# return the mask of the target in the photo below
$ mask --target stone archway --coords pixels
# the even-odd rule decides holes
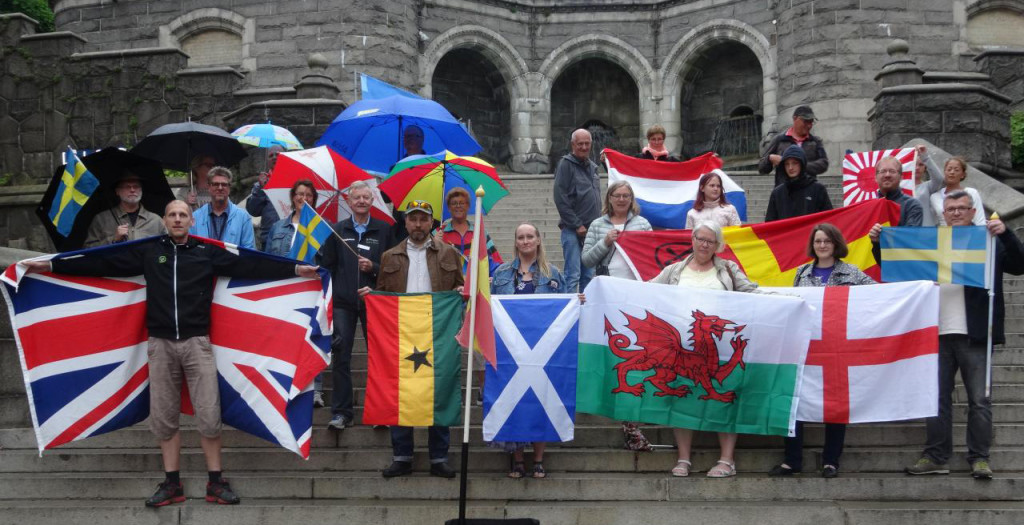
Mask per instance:
[[[614,137],[606,145],[629,151],[638,148],[645,128],[654,123],[656,113],[652,99],[657,75],[646,58],[631,45],[620,39],[606,35],[588,34],[571,39],[552,51],[540,66],[538,74],[538,89],[549,115],[547,142],[550,146],[549,155],[553,166],[568,147],[572,127],[582,126],[586,121],[601,122],[601,130],[614,130]],[[562,98],[562,88],[575,89],[557,84],[576,80],[602,70],[617,77],[609,82],[618,92],[617,100],[630,99],[626,110],[612,111],[616,107],[599,108],[603,105],[599,95],[583,96],[596,111],[588,113],[574,112],[565,121],[562,108],[556,107],[557,98]],[[636,92],[631,91],[627,80],[631,80]],[[577,91],[587,86],[576,86]]]
[[[762,136],[773,125],[777,116],[777,75],[776,60],[767,38],[752,26],[736,20],[718,19],[703,23],[690,31],[671,48],[660,70],[661,92],[664,97],[660,118],[668,133],[666,146],[674,152],[680,149],[681,118],[680,111],[682,89],[686,73],[702,56],[702,52],[718,44],[730,42],[741,44],[750,50],[759,62],[762,76],[762,101],[761,105],[763,121],[760,132]]]
[[[216,8],[205,8],[192,11],[175,19],[159,28],[159,41],[161,46],[181,48],[188,39],[202,39],[208,44],[238,45],[238,49],[229,51],[234,56],[238,56],[240,68],[250,71],[255,71],[257,63],[255,57],[251,55],[251,47],[255,40],[255,21],[228,10]],[[221,36],[203,39],[203,32]],[[237,35],[241,42],[234,41],[230,35]],[[200,45],[196,49],[200,49],[204,46]]]
[[[433,100],[437,101],[463,122],[482,147],[479,157],[495,164],[508,163],[510,155],[510,98],[506,80],[499,70],[486,56],[471,48],[464,47],[451,50],[436,64],[430,85]]]

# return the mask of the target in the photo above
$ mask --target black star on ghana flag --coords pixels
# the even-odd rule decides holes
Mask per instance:
[[[404,359],[414,362],[414,373],[417,372],[420,366],[425,366],[432,367],[431,363],[427,360],[427,356],[430,350],[419,351],[415,346],[412,353]]]

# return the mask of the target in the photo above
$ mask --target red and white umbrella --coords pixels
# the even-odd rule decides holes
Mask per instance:
[[[909,196],[913,196],[914,188],[914,175],[916,163],[916,151],[913,147],[912,148],[890,149],[865,152],[849,153],[844,157],[842,166],[843,182],[844,206],[849,206],[861,202],[878,198],[878,185],[876,181],[875,165],[884,157],[891,156],[899,160],[902,166],[902,178],[900,186],[903,192]]]
[[[317,211],[327,220],[333,222],[343,220],[352,215],[346,199],[348,188],[353,182],[364,181],[372,187],[374,199],[370,215],[390,224],[394,221],[378,190],[376,181],[373,177],[326,146],[321,146],[310,149],[280,153],[264,190],[281,217],[288,217],[292,212],[292,204],[289,197],[290,189],[296,181],[306,179],[311,180],[318,194]]]

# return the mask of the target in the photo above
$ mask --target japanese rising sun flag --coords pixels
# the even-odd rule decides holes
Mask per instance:
[[[864,201],[878,198],[875,166],[883,158],[890,156],[897,158],[902,165],[902,172],[901,189],[906,194],[912,196],[914,191],[914,175],[916,164],[916,150],[912,148],[903,148],[854,153],[846,154],[843,161],[843,184],[844,206],[848,206]]]
[[[893,421],[936,416],[938,407],[938,330],[939,290],[931,282],[914,282],[860,286],[777,288],[777,292],[802,296],[815,310],[811,317],[811,340],[804,369],[797,419],[808,422],[857,423]]]
[[[637,421],[690,429],[756,434],[789,435],[794,429],[803,366],[811,333],[812,311],[804,300],[792,296],[729,292],[648,283],[598,276],[588,285],[580,319],[579,367],[576,410],[622,421]]]
[[[634,158],[610,149],[604,149],[609,183],[624,180],[630,183],[643,216],[654,226],[664,228],[684,228],[687,213],[692,207],[697,195],[701,176],[712,171],[718,174],[722,181],[722,189],[729,203],[734,205],[741,219],[747,220],[745,191],[721,170],[722,160],[712,152],[684,162],[676,163]]]
[[[146,282],[142,276],[113,278],[72,276],[52,273],[26,274],[23,265],[12,265],[2,275],[4,297],[7,301],[20,357],[39,451],[127,427],[145,419],[149,413],[149,378],[146,324]],[[308,458],[312,431],[312,381],[325,367],[329,358],[331,326],[329,316],[333,307],[330,275],[321,268],[319,280],[296,277],[263,280],[217,277],[210,312],[210,341],[216,360],[223,422]],[[76,257],[105,259],[133,250],[144,243],[159,242],[158,236],[146,239],[43,257],[39,260]],[[216,241],[197,238],[211,249],[225,250],[242,258],[288,260]],[[183,412],[191,413],[191,406],[183,406]]]
[[[812,227],[823,222],[832,223],[842,232],[848,244],[849,254],[844,260],[856,266],[878,280],[879,268],[871,252],[872,246],[867,234],[874,224],[895,225],[899,218],[899,205],[884,199],[876,199],[848,207],[772,222],[724,228],[723,232],[727,247],[719,256],[737,262],[751,280],[763,286],[791,286],[799,266],[811,260],[806,251],[807,241]],[[650,232],[623,232],[616,242],[638,279],[646,281],[655,277],[665,266],[681,260],[691,252],[690,230],[665,230]]]
[[[450,426],[459,423],[460,409],[460,348],[455,339],[460,323],[463,306],[462,297],[456,291],[434,293],[402,294],[375,292],[366,296],[368,339],[368,375],[363,423],[368,424],[412,426]]]

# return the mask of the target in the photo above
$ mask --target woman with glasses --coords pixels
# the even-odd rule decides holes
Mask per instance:
[[[855,266],[840,260],[848,254],[847,244],[841,232],[834,226],[828,223],[820,223],[812,230],[806,250],[807,255],[814,260],[799,267],[794,282],[795,287],[818,286],[848,286],[876,284],[874,280]],[[826,478],[835,478],[838,474],[839,460],[844,444],[846,425],[838,423],[826,423],[821,475]],[[802,470],[803,421],[797,421],[794,436],[785,438],[785,452],[784,461],[770,470],[768,475],[774,477],[790,476]]]
[[[690,230],[698,223],[711,220],[723,227],[740,225],[741,221],[735,206],[729,203],[724,193],[721,176],[711,171],[700,178],[698,191],[692,209],[687,212],[685,228]]]
[[[445,203],[451,218],[444,220],[435,231],[435,235],[439,235],[443,241],[454,246],[463,257],[464,265],[464,273],[466,267],[465,263],[471,255],[473,236],[473,224],[468,220],[469,208],[471,201],[469,191],[461,187],[455,187],[448,191],[445,198]],[[492,273],[503,261],[490,236],[486,233],[486,248],[490,261],[490,269]]]
[[[750,281],[739,266],[735,262],[715,256],[725,248],[721,225],[712,221],[706,221],[697,224],[692,230],[691,235],[693,252],[681,261],[668,266],[650,282],[695,288],[756,293],[762,293],[754,283]],[[707,473],[708,478],[721,478],[735,476],[736,472],[734,455],[738,434],[734,433],[718,432],[718,438],[721,450],[720,459]],[[677,463],[671,470],[672,475],[678,477],[689,476],[692,465],[690,459],[694,431],[690,429],[674,428],[674,433],[678,451]]]
[[[583,248],[581,258],[583,265],[596,269],[595,274],[635,280],[633,273],[623,257],[618,254],[614,244],[623,231],[651,231],[652,227],[646,219],[639,215],[640,210],[635,200],[631,186],[625,181],[617,181],[608,186],[602,210],[603,215],[594,220],[589,226]]]
[[[967,175],[967,165],[965,159],[959,156],[953,156],[944,163],[942,187],[930,195],[931,209],[937,225],[942,226],[947,225],[943,215],[943,203],[946,195],[960,190],[965,191],[970,195],[974,203],[975,213],[972,220],[973,225],[986,226],[986,219],[980,194],[973,188],[967,187],[962,184]]]

